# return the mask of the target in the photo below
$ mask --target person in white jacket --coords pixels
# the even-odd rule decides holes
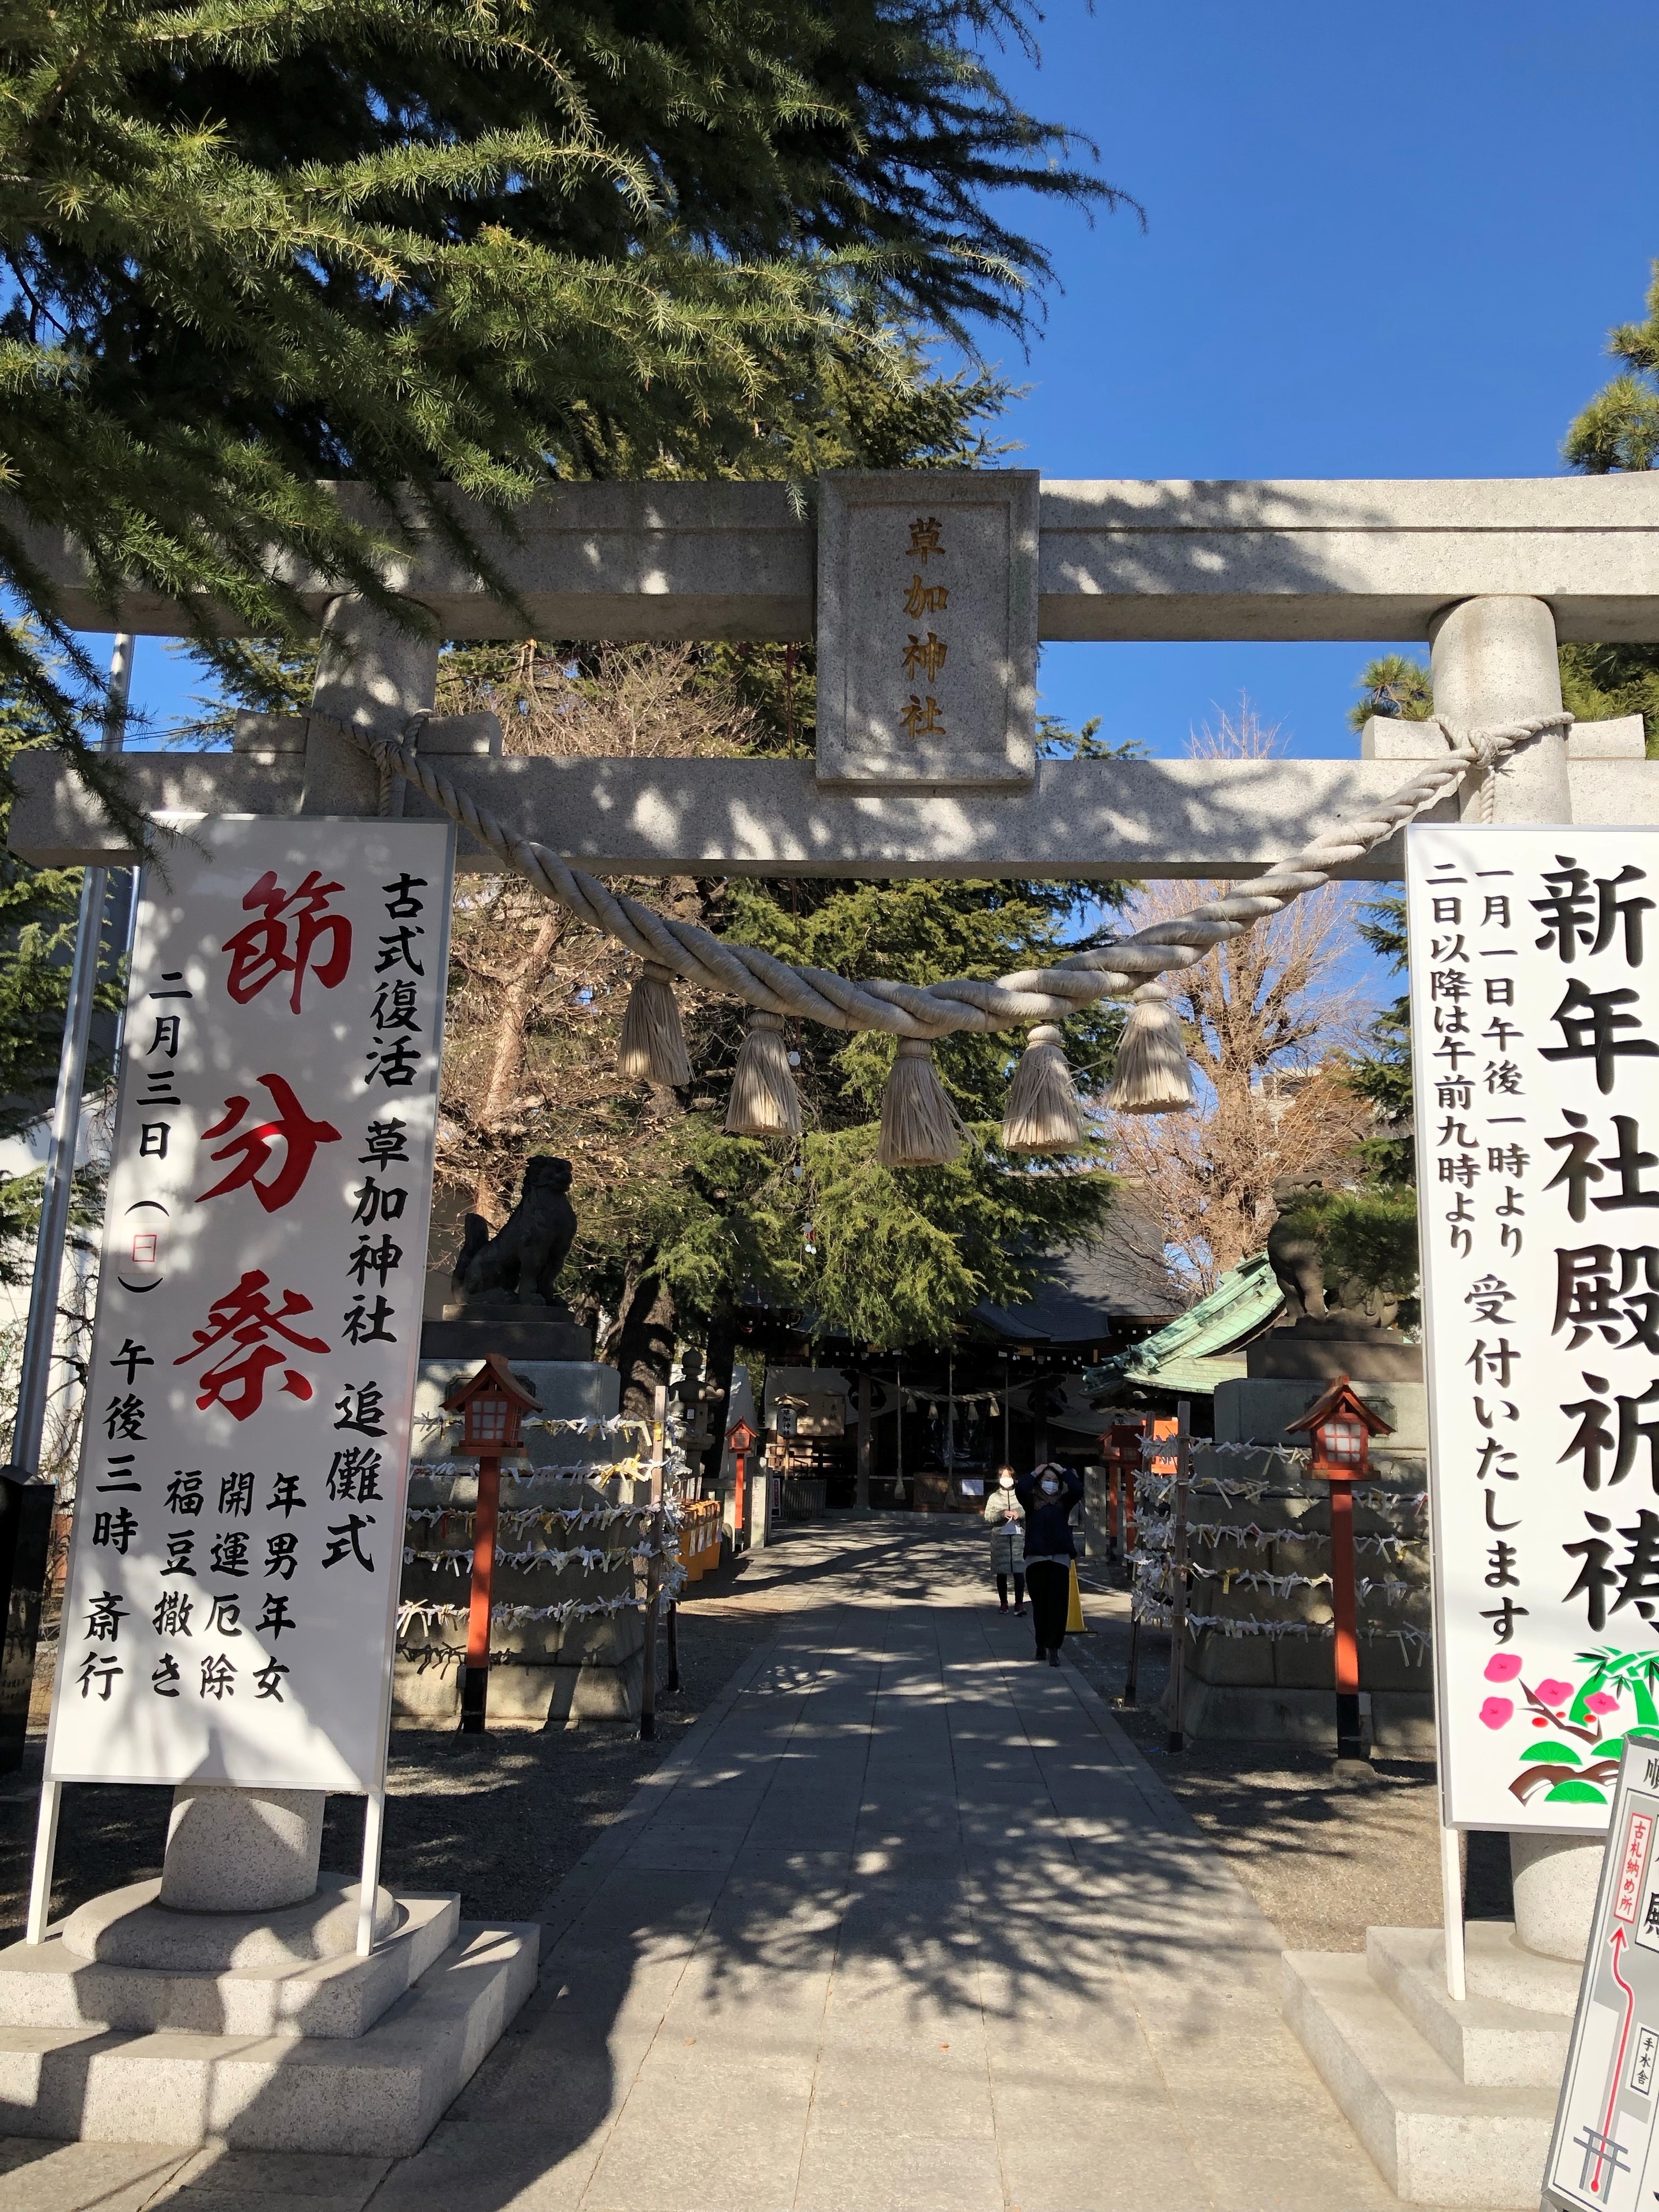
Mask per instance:
[[[1010,1466],[1000,1468],[983,1511],[983,1517],[991,1531],[991,1565],[996,1579],[1001,1613],[1008,1612],[1008,1579],[1012,1576],[1016,1616],[1024,1616],[1025,1607],[1023,1540],[1024,1510],[1016,1494],[1014,1471]]]

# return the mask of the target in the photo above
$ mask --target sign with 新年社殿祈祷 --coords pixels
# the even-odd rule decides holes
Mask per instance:
[[[1659,836],[1652,830],[1419,825],[1407,831],[1408,924],[1425,1350],[1429,1393],[1440,1765],[1444,1817],[1455,1826],[1601,1832],[1606,1826],[1626,1731],[1659,1724],[1659,929],[1655,927]]]
[[[53,1780],[205,1781],[350,1791],[375,1787],[383,1765],[432,1180],[454,841],[446,824],[190,817],[143,870],[123,1042],[79,1478],[46,1771]]]

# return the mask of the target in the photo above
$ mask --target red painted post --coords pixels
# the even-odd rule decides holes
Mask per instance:
[[[1330,1480],[1330,1546],[1333,1596],[1339,1758],[1358,1758],[1364,1756],[1360,1723],[1352,1482],[1333,1476]]]
[[[747,1534],[746,1518],[748,1479],[747,1462],[757,1442],[757,1433],[747,1422],[740,1420],[732,1425],[727,1434],[727,1443],[734,1456],[733,1509],[733,1551],[743,1548]]]
[[[500,1455],[479,1454],[477,1503],[474,1516],[472,1565],[465,1667],[462,1689],[462,1730],[479,1734],[485,1731],[489,1662],[494,1562],[499,1506]]]

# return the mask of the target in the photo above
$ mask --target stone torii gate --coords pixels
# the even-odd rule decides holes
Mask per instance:
[[[413,739],[466,796],[507,826],[596,872],[890,877],[1249,878],[1339,823],[1364,819],[1401,781],[1401,764],[1445,756],[1439,726],[1372,720],[1356,761],[1053,761],[1035,757],[1036,658],[1040,640],[1427,641],[1438,715],[1464,732],[1560,714],[1557,641],[1659,641],[1659,475],[1540,480],[1230,483],[1041,482],[1033,471],[827,477],[808,515],[785,485],[603,483],[561,487],[526,510],[514,535],[479,527],[518,604],[502,607],[436,538],[417,543],[387,581],[431,617],[422,639],[316,575],[296,580],[324,644],[309,716],[240,716],[228,754],[131,753],[119,769],[135,811],[343,816],[431,811],[417,792],[392,788],[338,726],[398,738],[434,704],[439,638],[817,641],[819,720],[817,761],[504,758],[493,716],[429,718]],[[1639,717],[1540,734],[1462,807],[1502,823],[1659,824],[1659,762],[1646,761]],[[40,865],[131,865],[140,857],[62,757],[39,751],[19,759],[10,845]],[[1527,1878],[1573,1918],[1600,1844],[1534,1838]],[[108,627],[70,543],[33,544],[76,626]],[[113,617],[138,634],[186,635],[178,607],[134,591]],[[1402,872],[1397,837],[1340,872],[1378,881]],[[495,870],[500,862],[462,836],[459,866]]]
[[[321,717],[396,736],[434,700],[438,638],[805,641],[818,633],[820,720],[817,761],[504,759],[484,718],[441,718],[419,739],[462,789],[513,830],[602,873],[902,876],[1249,877],[1331,823],[1361,814],[1401,781],[1398,763],[1442,751],[1437,732],[1373,720],[1357,761],[1036,761],[1032,748],[1034,655],[1038,640],[1387,640],[1431,644],[1437,708],[1455,725],[1489,726],[1559,710],[1555,642],[1659,640],[1659,478],[1640,476],[1486,482],[1040,483],[1031,472],[825,478],[818,526],[797,514],[785,485],[596,483],[561,488],[526,512],[515,543],[483,532],[521,610],[503,610],[435,541],[417,550],[388,581],[432,616],[434,641],[417,639],[318,577],[300,580],[325,642],[313,701],[319,719],[241,716],[231,755],[131,755],[122,773],[138,810],[326,815],[378,812],[377,770]],[[902,738],[861,682],[879,644],[892,646],[890,696],[915,690],[896,655],[945,616],[906,613],[865,540],[883,519],[920,510],[973,533],[937,563],[913,562],[900,537],[888,580],[976,570],[963,612],[999,648],[962,675],[948,662],[935,690],[959,684],[950,738],[925,750]],[[1589,823],[1659,823],[1659,764],[1647,764],[1634,717],[1539,738],[1499,781],[1494,819]],[[130,865],[137,856],[63,760],[37,752],[19,760],[11,847],[40,864]],[[77,626],[108,624],[66,544],[36,546]],[[118,611],[120,625],[142,635],[184,635],[178,608],[136,592]],[[1376,880],[1401,872],[1396,841],[1352,870]],[[464,840],[461,866],[498,865]],[[965,661],[968,634],[949,608],[949,627]]]

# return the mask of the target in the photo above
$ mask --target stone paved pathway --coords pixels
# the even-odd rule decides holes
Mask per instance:
[[[799,1532],[767,1555],[768,1575],[798,1608],[677,1759],[551,1901],[543,1991],[421,2154],[387,2176],[372,2212],[1107,2212],[1107,2208],[1316,2207],[1352,2212],[1395,2202],[1278,2015],[1279,1939],[1075,1675],[1034,1663],[1025,1621],[1001,1621],[984,1597],[981,1534],[940,1522]]]
[[[1277,1936],[1077,1675],[1033,1662],[1026,1621],[1001,1621],[984,1595],[981,1533],[934,1520],[796,1531],[754,1565],[753,1579],[790,1610],[782,1627],[547,1905],[543,1986],[422,2152],[404,2162],[155,2153],[94,2145],[0,2149],[0,2212],[51,2212],[94,2203],[117,2212],[1114,2212],[1119,2208],[1362,2212],[1395,2203],[1279,2016]]]

